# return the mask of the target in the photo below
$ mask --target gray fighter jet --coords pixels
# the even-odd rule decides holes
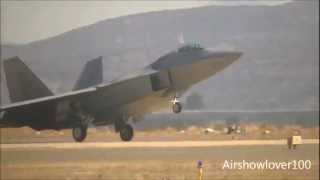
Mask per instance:
[[[120,136],[123,141],[129,141],[133,138],[134,132],[132,126],[128,122],[131,118],[134,122],[140,119],[147,113],[171,106],[174,113],[181,113],[182,106],[178,99],[185,91],[193,85],[219,72],[238,59],[243,54],[240,52],[213,52],[198,45],[186,45],[157,59],[154,63],[142,69],[141,72],[134,73],[129,76],[119,78],[108,83],[103,83],[102,57],[97,58],[87,62],[79,78],[74,87],[73,91],[62,94],[54,95],[46,85],[17,57],[4,60],[4,67],[10,98],[12,103],[1,107],[3,116],[0,123],[4,127],[17,127],[28,126],[38,131],[48,129],[58,130],[65,129],[72,129],[74,141],[81,142],[86,138],[88,125],[92,124],[96,126],[107,125],[114,125],[115,131],[120,133]]]

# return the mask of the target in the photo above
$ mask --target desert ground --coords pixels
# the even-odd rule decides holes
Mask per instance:
[[[198,174],[197,163],[200,159],[203,163],[203,178],[206,179],[310,179],[318,179],[319,175],[319,149],[318,144],[303,144],[295,150],[290,150],[284,145],[247,145],[192,147],[131,147],[127,148],[123,147],[110,147],[94,148],[96,147],[82,148],[39,148],[35,147],[29,148],[2,147],[1,156],[1,179],[107,179],[191,179],[198,179]],[[312,164],[311,169],[306,170],[241,170],[223,169],[224,160],[243,161],[241,160],[261,162],[265,160],[280,162],[285,162],[293,160],[310,160]],[[180,143],[177,141],[170,143]]]
[[[108,128],[90,128],[85,143],[74,143],[69,130],[57,131],[45,131],[37,132],[28,128],[10,129],[1,129],[1,179],[63,179],[67,180],[86,179],[135,179],[139,180],[154,179],[164,180],[181,179],[198,179],[197,163],[200,159],[203,163],[203,179],[221,179],[225,180],[234,179],[277,179],[281,180],[292,179],[319,179],[319,128],[305,128],[297,126],[276,127],[272,126],[259,126],[247,125],[245,132],[239,133],[225,134],[221,127],[209,127],[215,130],[205,134],[206,128],[193,126],[185,129],[168,128],[159,130],[139,130],[135,132],[135,139],[131,142],[121,142],[117,134]],[[310,169],[298,170],[239,170],[222,168],[225,160],[262,162],[266,160],[277,162],[286,162],[304,160],[310,160],[312,165]],[[286,137],[298,133],[303,137],[303,144],[299,145],[296,150],[289,150],[286,144]]]

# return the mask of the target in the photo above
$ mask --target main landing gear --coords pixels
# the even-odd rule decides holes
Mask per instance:
[[[82,142],[86,138],[87,134],[88,125],[93,121],[93,118],[88,114],[83,111],[82,110],[79,103],[73,102],[71,103],[70,104],[70,108],[72,109],[72,113],[70,114],[70,118],[73,119],[74,125],[72,129],[72,131],[73,139],[77,142]]]
[[[88,126],[83,124],[82,125],[78,125],[73,127],[72,132],[73,137],[76,142],[83,142],[87,135],[87,132]],[[121,140],[124,141],[131,141],[134,135],[134,131],[132,126],[129,124],[125,124],[124,122],[123,126],[116,132],[119,132]]]
[[[116,132],[119,132],[121,140],[124,141],[131,141],[134,136],[134,131],[133,127],[129,124],[125,122],[122,120],[117,120],[115,123],[115,128]]]
[[[76,142],[81,142],[85,139],[87,135],[87,131],[88,127],[87,125],[78,125],[74,127],[73,126],[72,133],[73,137]]]
[[[124,141],[128,141],[132,140],[132,139],[134,135],[134,131],[131,125],[129,124],[125,124],[124,127],[121,128],[120,133],[120,138]]]
[[[83,117],[77,121],[73,127],[72,132],[73,138],[76,142],[80,142],[84,141],[85,137],[86,139],[88,126],[90,123],[90,118],[88,117]]]
[[[178,97],[173,97],[175,98],[171,101],[172,103],[172,111],[177,114],[178,112],[179,114],[182,110],[182,105],[178,99],[176,98]]]

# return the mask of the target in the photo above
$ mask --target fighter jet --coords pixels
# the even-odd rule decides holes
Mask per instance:
[[[50,89],[17,57],[13,57],[3,61],[3,63],[11,104],[0,107],[3,115],[1,122],[2,127],[19,127],[28,126],[37,131],[48,129],[58,130],[67,129],[72,129],[73,139],[78,142],[82,142],[86,138],[88,126],[92,124],[96,126],[109,125],[114,125],[116,132],[120,134],[120,138],[124,141],[131,141],[135,133],[129,120],[137,121],[146,114],[163,108],[167,108],[171,106],[174,113],[180,113],[182,109],[182,104],[179,99],[183,93],[195,84],[206,79],[224,69],[238,59],[243,54],[240,52],[215,52],[197,45],[191,45],[187,44],[161,57],[137,73],[133,73],[128,76],[124,76],[107,83],[103,82],[102,56],[87,62],[83,70],[72,91],[67,93],[54,95]]]

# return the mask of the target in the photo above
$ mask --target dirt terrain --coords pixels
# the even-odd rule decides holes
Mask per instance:
[[[167,180],[178,179],[189,180],[198,179],[197,163],[200,159],[203,163],[204,180],[221,179],[225,180],[234,179],[277,179],[281,180],[292,179],[319,179],[319,128],[305,128],[298,126],[287,126],[283,127],[247,125],[242,127],[240,132],[226,133],[224,126],[199,127],[193,126],[183,129],[168,128],[159,130],[136,130],[133,142],[122,142],[112,128],[89,128],[87,139],[82,143],[73,142],[70,130],[56,131],[46,131],[36,132],[29,128],[16,128],[1,129],[1,175],[0,179],[25,179],[29,180],[52,179],[78,180],[83,179],[147,180],[152,179]],[[297,170],[238,170],[222,169],[225,160],[262,162],[266,160],[277,162],[289,162],[295,160],[311,160],[311,169]],[[286,144],[286,137],[296,134],[302,135],[303,143],[295,150],[289,150]]]
[[[194,147],[133,147],[125,148],[121,147],[113,148],[106,147],[98,148],[92,147],[88,148],[39,148],[35,147],[31,148],[2,148],[1,153],[1,179],[64,179],[69,180],[74,179],[136,179],[138,180],[157,179],[161,180],[166,179],[198,179],[198,174],[197,163],[200,159],[203,163],[204,179],[273,179],[318,179],[319,173],[319,144],[303,144],[295,150],[288,150],[287,145],[246,145]],[[289,162],[295,160],[310,160],[312,165],[310,169],[298,170],[244,170],[222,169],[225,160],[256,162],[262,162],[266,160],[277,162]],[[69,143],[78,146],[82,144],[77,143]],[[178,144],[181,142],[175,141],[170,143]],[[142,143],[140,142],[129,142],[127,145],[131,143]],[[83,143],[84,146],[91,143]],[[143,142],[146,144],[154,142]],[[57,143],[50,143],[53,146]]]

